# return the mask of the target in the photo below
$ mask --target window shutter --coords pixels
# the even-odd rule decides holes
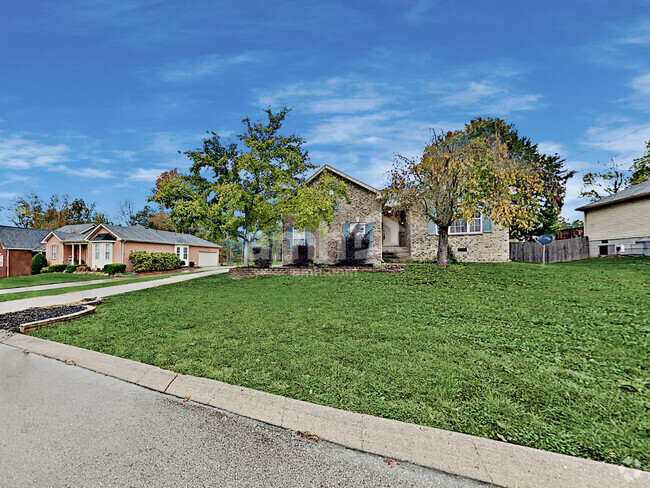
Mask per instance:
[[[366,235],[368,235],[370,241],[369,246],[369,250],[373,249],[374,242],[373,237],[373,224],[374,223],[370,222],[366,224],[365,231]]]
[[[344,223],[343,226],[343,235],[344,237],[348,237],[350,234],[350,223]]]
[[[482,215],[483,221],[483,232],[486,233],[491,233],[492,231],[492,222],[488,216],[484,215]]]
[[[305,244],[309,246],[310,244],[311,246],[311,232],[309,229],[305,229]]]
[[[428,235],[437,235],[437,225],[432,221],[434,220],[429,219],[428,224]]]
[[[291,251],[292,249],[293,231],[293,227],[289,226],[287,228],[287,242],[286,247],[287,251]]]

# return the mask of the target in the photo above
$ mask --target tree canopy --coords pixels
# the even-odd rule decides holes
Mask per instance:
[[[491,124],[481,119],[475,119],[465,126],[465,130],[443,133],[434,132],[430,143],[419,160],[398,156],[390,174],[391,184],[384,198],[396,201],[401,207],[411,209],[424,215],[437,225],[439,237],[437,256],[438,266],[447,266],[448,240],[449,227],[456,220],[470,218],[479,211],[503,226],[517,226],[526,230],[531,229],[537,222],[540,205],[538,197],[544,185],[539,169],[529,159],[510,151],[503,135]]]
[[[11,206],[9,218],[16,226],[21,227],[48,230],[53,230],[68,224],[93,223],[111,223],[104,214],[97,211],[95,202],[89,205],[81,198],[70,201],[67,195],[60,197],[56,194],[52,195],[49,200],[44,200],[33,193],[16,198]]]
[[[193,162],[187,174],[175,170],[163,173],[157,181],[151,199],[168,209],[171,220],[180,231],[201,227],[214,239],[222,238],[241,239],[244,243],[244,265],[248,264],[249,245],[263,234],[276,231],[285,218],[292,216],[297,226],[315,229],[323,222],[330,223],[333,217],[333,207],[338,199],[347,198],[347,187],[335,178],[324,174],[315,185],[306,186],[305,179],[307,172],[317,167],[310,163],[307,151],[303,149],[304,140],[295,134],[283,135],[279,131],[290,109],[285,108],[275,114],[271,109],[265,110],[267,122],[253,122],[248,117],[243,119],[244,131],[237,136],[237,141],[224,143],[218,133],[210,132],[211,137],[205,139],[201,149],[183,152]]]

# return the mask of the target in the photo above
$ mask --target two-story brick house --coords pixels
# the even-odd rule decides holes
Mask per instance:
[[[318,170],[307,180],[307,184],[313,184],[325,171],[347,184],[350,203],[342,200],[336,205],[332,222],[326,229],[298,229],[289,218],[283,227],[283,264],[292,264],[294,250],[295,245],[306,244],[313,246],[313,261],[317,264],[334,264],[340,262],[344,256],[343,237],[357,231],[369,236],[370,242],[366,262],[428,260],[436,258],[438,239],[436,226],[424,216],[382,203],[380,190],[358,180],[326,164]],[[450,229],[449,244],[459,260],[470,262],[501,262],[509,260],[509,233],[507,228],[495,224],[478,213],[473,219],[454,222]]]

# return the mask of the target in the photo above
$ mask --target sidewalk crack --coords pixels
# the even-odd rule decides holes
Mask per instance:
[[[168,389],[174,381],[178,376],[178,374],[175,374],[173,378],[170,381],[166,387],[163,391],[163,393],[166,393]]]

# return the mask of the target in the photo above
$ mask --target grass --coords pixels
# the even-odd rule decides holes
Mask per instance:
[[[53,289],[32,291],[27,290],[10,293],[0,294],[0,302],[4,302],[43,296],[51,296],[87,290],[121,285],[146,281],[151,281],[165,278],[179,274],[177,272],[172,274],[160,275],[129,279],[113,280],[103,283],[97,283],[86,285],[73,286]]]
[[[41,285],[55,284],[80,281],[84,281],[102,279],[108,279],[108,276],[99,276],[79,274],[69,273],[45,273],[41,274],[28,276],[20,276],[4,278],[0,280],[0,289],[6,289],[27,287]]]
[[[618,464],[627,458],[640,461],[644,469],[650,468],[650,379],[648,372],[650,317],[650,259],[606,258],[569,263],[542,265],[518,263],[456,265],[444,271],[432,265],[411,265],[404,274],[367,273],[309,277],[269,277],[234,281],[223,274],[108,298],[94,316],[36,332],[38,336],[159,366],[182,373],[202,376],[303,400],[340,408]]]

